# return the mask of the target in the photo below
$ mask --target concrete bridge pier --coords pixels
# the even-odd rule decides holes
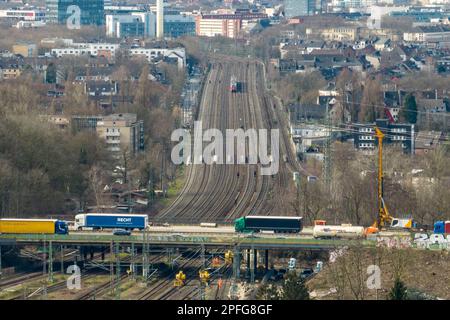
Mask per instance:
[[[240,251],[238,247],[235,247],[233,250],[233,275],[235,279],[239,279],[240,277],[240,268],[241,260]]]
[[[246,278],[250,278],[251,260],[251,251],[250,249],[246,249]]]
[[[265,271],[267,272],[269,269],[269,250],[267,249],[265,249],[265,260],[264,258],[265,266]]]
[[[255,275],[257,271],[257,250],[255,249],[251,250],[250,251],[251,255],[251,259],[253,263],[251,264],[250,273],[250,282],[253,283],[255,282]]]

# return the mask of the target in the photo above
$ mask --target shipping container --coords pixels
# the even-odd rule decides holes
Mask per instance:
[[[450,234],[450,221],[446,221],[445,224],[445,232],[446,234]]]
[[[299,233],[302,229],[302,217],[272,216],[249,216],[240,218],[235,221],[235,230],[238,232],[250,232],[273,231],[276,233]]]
[[[148,215],[124,214],[91,213],[89,214],[84,214],[76,215],[75,220],[75,230],[82,230],[87,228],[94,229],[103,229],[120,228],[129,230],[136,229],[142,230],[148,227]]]
[[[0,233],[9,234],[68,234],[68,227],[66,222],[54,219],[0,219]]]

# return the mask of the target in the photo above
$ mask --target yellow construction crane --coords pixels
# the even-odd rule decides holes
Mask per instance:
[[[398,219],[391,216],[385,203],[384,198],[383,179],[384,181],[383,166],[383,140],[385,136],[381,130],[377,127],[375,127],[375,135],[378,140],[378,189],[377,193],[378,199],[378,216],[376,220],[371,227],[367,228],[366,233],[368,234],[377,232],[384,228],[390,227],[395,228],[404,228],[409,229],[413,227],[413,219]]]
[[[390,215],[386,205],[385,206],[384,198],[383,179],[384,181],[383,168],[383,140],[385,136],[379,128],[375,126],[376,135],[378,142],[378,218],[376,222],[376,227],[379,228],[390,226],[393,219]]]

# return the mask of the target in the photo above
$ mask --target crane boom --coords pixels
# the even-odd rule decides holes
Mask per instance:
[[[378,127],[375,127],[376,136],[378,140],[378,190],[377,194],[378,198],[378,215],[377,219],[371,227],[378,229],[390,225],[393,218],[390,215],[386,205],[384,201],[383,182],[383,140],[385,135],[382,132]]]

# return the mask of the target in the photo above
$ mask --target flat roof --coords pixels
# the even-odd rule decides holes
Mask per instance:
[[[292,216],[255,216],[249,215],[251,216],[247,216],[244,218],[251,218],[268,219],[284,219],[291,220],[295,219],[297,220],[302,219],[302,217]]]
[[[86,213],[84,214],[80,214],[83,215],[100,216],[128,216],[133,217],[131,216],[138,217],[148,217],[148,215],[140,214],[131,214],[125,213],[121,214],[109,213]]]
[[[0,221],[28,221],[45,222],[54,222],[59,220],[57,219],[36,219],[30,218],[32,219],[18,218],[2,218]]]

